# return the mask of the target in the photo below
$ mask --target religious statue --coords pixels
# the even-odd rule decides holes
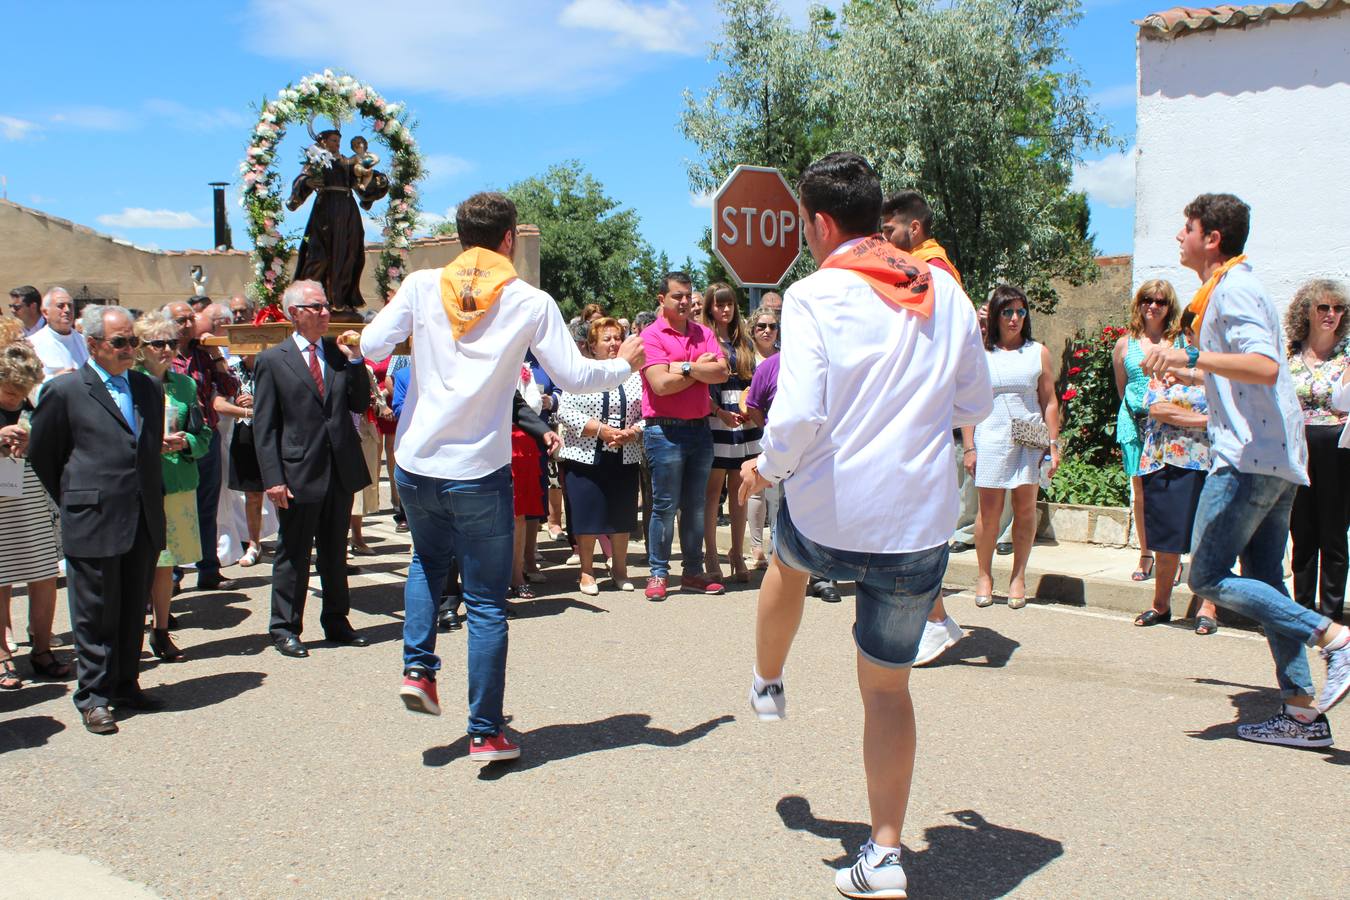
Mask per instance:
[[[334,311],[357,309],[365,305],[359,284],[364,262],[365,235],[361,216],[353,191],[366,210],[388,193],[388,176],[373,170],[379,159],[364,150],[368,146],[364,138],[353,138],[353,157],[340,154],[340,131],[329,129],[315,135],[315,144],[306,151],[307,162],[304,171],[295,179],[287,206],[293,212],[313,193],[315,200],[297,258],[295,280],[311,279],[320,282]]]

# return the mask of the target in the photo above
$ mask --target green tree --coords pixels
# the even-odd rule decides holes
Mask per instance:
[[[516,204],[519,221],[539,226],[541,285],[558,303],[565,317],[577,315],[586,303],[597,302],[614,315],[631,315],[634,311],[650,307],[655,278],[649,270],[659,263],[639,231],[639,217],[635,211],[623,208],[605,193],[603,185],[586,171],[579,161],[572,160],[550,167],[542,176],[529,177],[508,187],[505,192]],[[452,233],[453,222],[440,226],[440,233]]]

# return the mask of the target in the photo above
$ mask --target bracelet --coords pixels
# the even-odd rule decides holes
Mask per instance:
[[[967,453],[969,453],[976,452],[976,448],[972,447],[970,448],[965,448],[963,452],[963,455]]]

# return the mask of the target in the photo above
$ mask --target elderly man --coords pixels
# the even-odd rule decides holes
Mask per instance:
[[[255,314],[254,304],[245,297],[240,295],[236,295],[230,298],[229,305],[233,324],[252,324]]]
[[[74,301],[64,287],[57,286],[50,289],[42,298],[41,311],[47,324],[31,335],[29,341],[43,362],[45,379],[49,380],[57,375],[77,370],[89,360],[86,338],[74,331]]]
[[[138,343],[130,314],[118,307],[92,306],[83,311],[82,326],[91,359],[76,372],[58,376],[47,384],[32,420],[29,453],[32,468],[60,508],[62,540],[67,563],[68,594],[79,682],[73,698],[88,731],[111,735],[119,730],[110,708],[157,709],[164,704],[139,689],[138,675],[147,600],[157,557],[166,544],[161,453],[171,449],[163,443],[163,393],[150,377],[132,370]]]
[[[25,337],[31,336],[46,325],[39,306],[42,297],[34,286],[25,285],[11,289],[9,293],[10,301],[9,306],[12,313],[23,324]]]
[[[263,484],[278,513],[280,528],[274,567],[270,632],[279,654],[300,659],[309,655],[300,639],[312,548],[323,589],[321,623],[327,641],[363,647],[369,642],[354,631],[348,620],[350,606],[346,564],[346,536],[355,493],[372,481],[350,416],[364,414],[372,399],[368,370],[357,349],[358,332],[346,331],[336,340],[325,337],[332,312],[320,283],[303,279],[286,288],[282,300],[283,311],[296,328],[292,337],[258,355],[255,367],[254,434]]]
[[[191,376],[198,385],[198,399],[206,422],[212,429],[212,441],[206,455],[198,459],[199,481],[197,492],[198,517],[203,558],[197,564],[197,590],[232,590],[237,582],[221,577],[217,546],[217,514],[222,473],[222,456],[219,436],[215,429],[220,415],[216,405],[217,398],[232,398],[240,388],[219,348],[209,348],[201,344],[199,339],[210,331],[211,316],[204,312],[199,318],[189,304],[202,298],[170,303],[164,309],[164,317],[180,325],[180,347],[173,363],[174,371]],[[210,302],[201,309],[208,310]]]

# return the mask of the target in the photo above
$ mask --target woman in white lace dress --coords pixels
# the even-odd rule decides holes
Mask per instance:
[[[1036,530],[1036,502],[1042,458],[1049,452],[1051,476],[1060,463],[1059,414],[1050,351],[1033,340],[1026,296],[1016,287],[998,285],[990,299],[985,343],[994,395],[993,412],[977,426],[963,429],[964,463],[979,490],[979,507],[975,531],[978,571],[976,606],[990,606],[993,601],[992,559],[1006,492],[1012,490],[1013,516],[1013,562],[1008,591],[1008,606],[1016,610],[1026,604],[1025,572]],[[1048,433],[1049,446],[1038,448],[1013,440],[1015,420],[1029,423],[1034,430],[1043,425]]]

